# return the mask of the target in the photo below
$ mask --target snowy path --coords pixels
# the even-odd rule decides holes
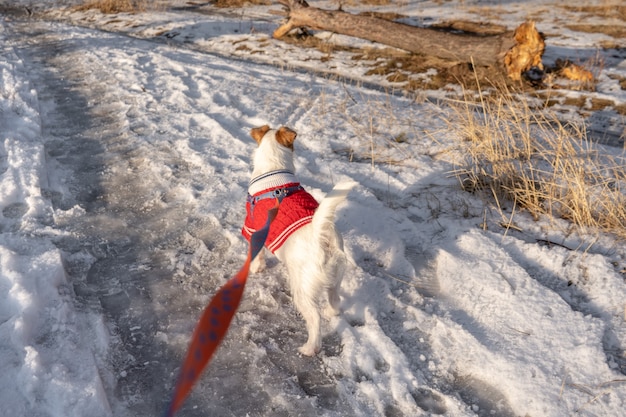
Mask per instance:
[[[134,133],[136,118],[132,116],[133,94],[109,87],[117,81],[99,57],[89,54],[86,43],[91,35],[84,33],[73,39],[61,29],[55,33],[46,25],[19,26],[22,38],[28,40],[20,54],[27,62],[38,92],[42,113],[42,122],[48,158],[49,194],[55,208],[66,213],[57,220],[57,225],[68,233],[56,243],[65,253],[66,268],[76,296],[76,303],[94,317],[104,314],[110,321],[109,327],[117,349],[102,361],[111,361],[117,375],[106,375],[105,386],[115,387],[115,395],[122,401],[131,403],[130,411],[136,415],[158,414],[160,405],[153,398],[165,398],[167,386],[153,382],[162,379],[172,361],[164,360],[168,355],[154,338],[159,318],[150,304],[153,294],[145,280],[161,276],[157,270],[148,275],[137,266],[153,246],[167,242],[170,232],[155,236],[149,232],[158,228],[159,217],[172,210],[178,213],[168,216],[173,224],[177,218],[186,223],[183,203],[157,212],[149,208],[160,191],[151,187],[160,183],[160,173],[151,171],[150,154],[167,152],[166,159],[174,165],[178,162],[173,151],[169,148],[159,150]],[[146,176],[150,177],[149,183],[141,180]],[[106,370],[108,364],[102,363],[102,371]],[[122,372],[126,377],[117,379]],[[181,225],[171,224],[174,229]]]
[[[624,405],[607,382],[625,373],[626,328],[620,316],[626,289],[606,282],[620,277],[605,257],[537,245],[530,235],[481,231],[482,203],[466,194],[452,193],[456,180],[446,175],[452,167],[436,157],[446,147],[423,139],[425,129],[437,129],[436,108],[275,68],[242,63],[157,43],[52,22],[11,23],[11,39],[37,94],[45,145],[48,189],[43,190],[55,208],[54,242],[62,251],[70,288],[67,292],[81,319],[79,339],[92,350],[94,373],[100,376],[113,416],[158,415],[164,408],[195,321],[214,290],[240,267],[246,249],[240,233],[252,145],[247,132],[256,125],[284,123],[298,130],[297,165],[302,182],[319,198],[340,178],[354,178],[363,184],[338,216],[352,264],[343,288],[345,315],[325,324],[324,353],[316,359],[298,357],[295,350],[305,338],[303,323],[295,312],[283,279],[284,269],[274,261],[268,271],[252,278],[228,337],[181,412],[180,416],[405,416],[428,415],[469,416],[565,415],[577,410],[612,415]],[[410,131],[409,144],[379,148],[379,158],[404,159],[402,164],[380,164],[373,168],[367,157],[372,145],[366,134],[373,109],[382,116],[374,122],[393,137]],[[570,284],[569,272],[584,268],[588,277],[608,277]],[[533,258],[554,261],[554,270],[543,269]],[[582,368],[577,355],[588,355]],[[598,393],[603,400],[589,402]]]
[[[165,342],[174,337],[166,331],[170,325],[184,329],[179,344],[183,348],[199,309],[229,271],[235,271],[242,257],[229,253],[233,235],[224,236],[216,224],[239,230],[238,213],[227,212],[230,205],[212,201],[208,221],[199,217],[192,193],[230,194],[241,200],[249,170],[245,162],[250,149],[244,130],[232,118],[245,115],[246,108],[231,91],[233,85],[221,73],[233,70],[224,64],[209,65],[198,62],[205,56],[179,52],[157,45],[99,33],[78,30],[57,25],[52,31],[45,24],[20,26],[21,36],[29,41],[19,53],[28,63],[40,99],[48,162],[50,195],[56,209],[67,212],[57,222],[69,235],[56,242],[66,255],[66,264],[79,306],[107,317],[115,348],[106,359],[114,366],[104,385],[115,389],[115,400],[129,405],[132,415],[153,415],[163,408],[182,351],[172,352]],[[257,304],[258,300],[245,302],[239,314],[245,333],[235,328],[212,367],[212,380],[203,382],[197,392],[219,392],[219,398],[206,398],[206,393],[195,400],[198,415],[206,415],[206,407],[219,415],[227,409],[234,415],[277,415],[316,414],[323,409],[336,415],[369,414],[370,405],[346,399],[346,393],[338,390],[336,376],[329,373],[320,361],[296,357],[294,335],[304,338],[302,324],[297,320],[282,282],[272,282],[250,288],[270,305]],[[202,128],[233,142],[231,135],[245,140],[236,144],[238,155],[227,155],[202,136],[189,140],[185,135],[188,128]],[[192,96],[210,90],[210,107],[229,106],[222,114],[204,115],[201,109],[180,108],[181,103],[204,98]],[[176,131],[160,131],[159,123],[173,111],[178,114],[192,112]],[[213,164],[200,168],[202,162],[181,159],[177,146],[193,147]],[[382,353],[369,369],[357,370],[359,380],[373,379],[369,372],[390,371]],[[328,361],[341,352],[337,334],[326,339]],[[126,71],[142,83],[124,85]],[[203,87],[193,85],[201,72],[210,72],[212,79],[200,77]],[[239,397],[241,391],[256,393],[244,402]],[[351,337],[363,343],[356,329]],[[260,369],[268,376],[258,382]],[[110,63],[129,63],[117,69]],[[271,273],[258,281],[273,280]],[[245,159],[233,165],[232,157]],[[214,277],[210,271],[220,264]],[[158,101],[151,94],[163,94]],[[237,165],[241,172],[230,171]],[[235,384],[224,383],[235,378]]]

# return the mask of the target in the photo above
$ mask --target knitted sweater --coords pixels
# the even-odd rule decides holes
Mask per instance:
[[[303,189],[299,187],[282,199],[276,216],[270,227],[265,246],[273,253],[285,242],[290,235],[301,227],[311,222],[316,209],[319,205],[315,198]],[[249,187],[249,196],[246,206],[246,217],[242,231],[243,236],[249,241],[252,233],[264,226],[267,220],[267,211],[276,206],[275,198],[270,197],[255,201],[254,198],[275,190],[296,187],[300,186],[292,173],[285,171],[277,171],[276,173],[252,180]],[[285,181],[289,181],[279,185],[276,184]],[[263,188],[269,185],[269,188]]]

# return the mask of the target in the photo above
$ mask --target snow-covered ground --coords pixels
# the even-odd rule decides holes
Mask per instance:
[[[383,80],[369,79],[339,55],[331,62],[269,38],[277,19],[266,6],[212,13],[210,6],[158,10],[137,15],[104,16],[92,11],[78,13],[59,8],[63,1],[21,1],[47,16],[9,13],[0,16],[0,391],[3,416],[154,416],[164,412],[197,318],[212,295],[244,262],[247,245],[240,234],[253,144],[248,131],[263,124],[290,126],[297,131],[296,164],[300,181],[319,199],[340,179],[354,179],[360,184],[338,212],[338,227],[344,235],[350,266],[341,291],[343,315],[324,324],[323,352],[316,358],[300,357],[295,349],[306,339],[304,324],[294,310],[284,278],[285,269],[274,260],[266,272],[251,277],[231,330],[178,416],[209,416],[619,416],[626,407],[626,252],[623,242],[602,234],[579,235],[561,220],[516,215],[518,230],[503,230],[496,210],[478,196],[463,192],[450,173],[458,142],[446,128],[446,107],[322,73],[383,85]],[[606,54],[596,96],[626,105],[626,93],[618,84],[626,75],[626,56],[619,50],[597,50],[606,35],[564,31],[547,49],[547,58],[585,59],[593,54]],[[447,18],[474,19],[486,10],[482,2],[406,2],[394,8],[418,21]],[[511,27],[542,9],[547,16],[538,26],[549,33],[570,11],[545,7],[545,2],[509,2],[490,6],[497,21]],[[266,47],[263,56],[235,46],[250,39]],[[619,155],[624,149],[599,146],[600,151]]]

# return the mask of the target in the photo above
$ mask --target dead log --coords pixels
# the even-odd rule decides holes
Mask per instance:
[[[355,15],[338,10],[332,11],[310,7],[305,0],[277,0],[287,8],[287,21],[277,28],[273,34],[274,38],[280,38],[296,28],[305,28],[328,31],[376,42],[418,54],[428,55],[455,62],[465,62],[488,67],[497,67],[504,70],[510,79],[519,80],[522,73],[535,66],[541,67],[541,58],[544,48],[543,38],[536,30],[533,22],[525,22],[515,32],[511,31],[496,35],[483,36],[467,34],[457,34],[433,29],[421,28],[365,15]]]

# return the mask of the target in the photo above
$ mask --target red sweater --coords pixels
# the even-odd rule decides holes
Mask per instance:
[[[319,204],[309,193],[301,189],[284,198],[280,204],[278,212],[270,227],[265,246],[273,253],[284,243],[291,234],[301,227],[311,222],[314,213]],[[267,220],[267,211],[275,206],[275,198],[266,198],[257,202],[253,208],[249,200],[246,205],[246,212],[247,214],[242,231],[243,236],[249,241],[252,233],[264,226]],[[276,187],[267,189],[257,193],[253,197],[278,189],[299,185],[299,183],[290,183]]]

